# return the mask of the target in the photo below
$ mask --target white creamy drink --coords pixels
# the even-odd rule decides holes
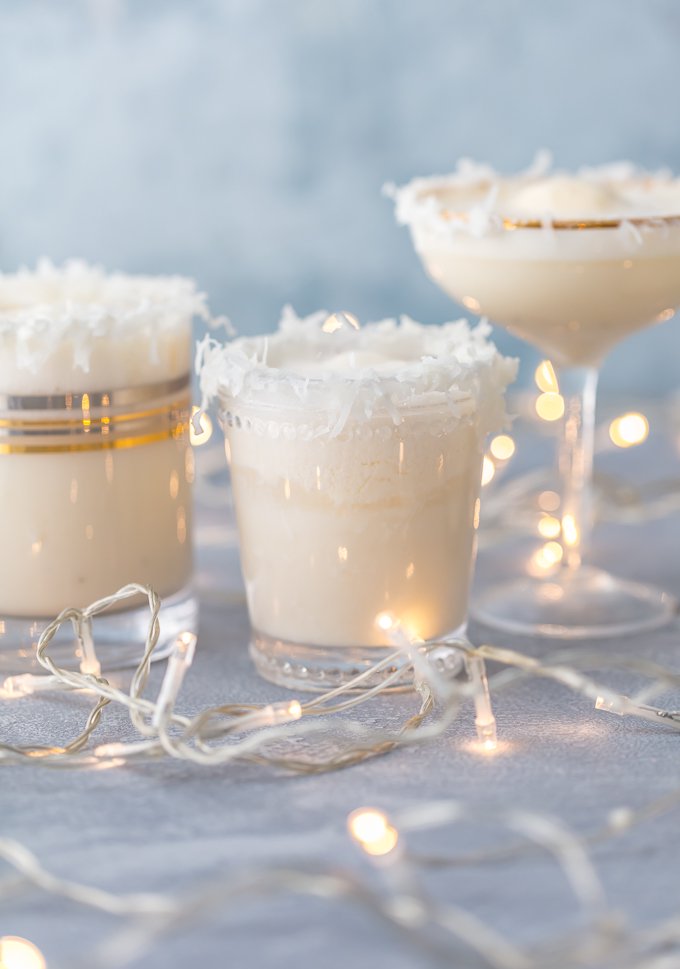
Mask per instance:
[[[653,175],[638,171],[626,163],[581,171],[575,174],[548,173],[540,169],[505,178],[487,167],[463,163],[453,175],[415,180],[395,192],[398,219],[410,227],[416,248],[429,274],[446,292],[475,312],[485,315],[536,346],[559,365],[594,365],[623,337],[648,324],[669,319],[680,302],[680,181],[662,173]]]
[[[4,619],[0,650],[26,649],[32,640],[18,622],[51,618],[67,606],[84,606],[132,581],[152,586],[164,598],[186,592],[192,572],[190,484],[194,468],[188,438],[192,316],[205,313],[204,301],[189,279],[109,275],[76,262],[58,270],[45,262],[35,270],[0,276],[0,530],[4,542],[0,565],[0,618]]]
[[[401,188],[388,188],[396,203],[397,221],[407,225],[425,269],[441,288],[472,311],[487,317],[542,350],[556,366],[563,416],[558,466],[561,479],[558,530],[560,565],[544,576],[525,569],[520,559],[515,579],[484,592],[474,605],[474,616],[488,625],[511,633],[573,639],[614,636],[654,628],[671,620],[676,603],[662,590],[616,577],[587,563],[593,516],[592,477],[598,368],[608,351],[631,332],[671,318],[680,302],[680,181],[663,172],[651,174],[622,163],[570,173],[550,172],[548,155],[540,155],[529,172],[503,177],[488,166],[462,160],[454,174],[416,179]]]
[[[202,378],[204,392],[219,397],[226,433],[256,662],[265,675],[283,682],[292,678],[266,666],[267,647],[291,667],[314,669],[314,649],[378,647],[390,644],[389,626],[396,621],[410,635],[430,640],[465,626],[484,437],[504,423],[503,391],[515,373],[515,363],[499,356],[481,328],[470,330],[464,321],[433,327],[389,320],[355,330],[343,313],[327,318],[324,312],[301,321],[289,313],[274,336],[238,339],[226,347],[206,350]]]

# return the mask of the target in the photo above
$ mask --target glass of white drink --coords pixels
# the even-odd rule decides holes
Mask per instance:
[[[204,300],[188,279],[110,274],[74,261],[59,269],[43,262],[36,270],[0,275],[0,531],[4,543],[0,566],[0,671],[30,668],[35,662],[35,643],[46,623],[67,607],[82,608],[132,582],[150,586],[162,597],[160,657],[180,631],[194,628],[197,612],[192,586],[191,507],[192,454],[189,442],[192,316],[206,314]],[[98,618],[95,631],[99,657],[105,670],[139,661],[149,621],[149,609],[141,597]],[[72,666],[80,659],[74,638],[60,636],[51,644],[50,655],[58,662]]]
[[[428,274],[451,296],[476,313],[484,315],[541,349],[558,368],[559,387],[566,403],[560,459],[563,487],[560,512],[563,559],[555,573],[543,579],[524,577],[489,591],[475,605],[474,616],[487,625],[513,632],[575,638],[612,635],[652,628],[668,621],[676,605],[672,597],[654,588],[620,579],[584,563],[591,528],[593,440],[598,369],[606,353],[629,333],[673,316],[680,299],[680,181],[665,173],[648,174],[624,163],[567,174],[550,174],[541,161],[526,173],[504,178],[489,168],[464,161],[453,175],[417,179],[393,192],[399,221],[409,226],[414,244]]]
[[[252,633],[251,655],[260,673],[272,681],[299,689],[319,689],[347,681],[395,648],[390,636],[396,625],[412,639],[437,640],[465,630],[484,442],[487,432],[501,428],[505,419],[503,391],[516,372],[516,362],[501,357],[487,340],[485,327],[470,330],[465,320],[436,327],[391,320],[359,327],[352,315],[319,313],[302,320],[288,311],[275,335],[235,339],[225,347],[205,346],[201,379],[205,395],[218,398],[229,460]]]

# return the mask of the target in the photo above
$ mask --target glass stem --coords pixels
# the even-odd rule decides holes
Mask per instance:
[[[568,367],[560,370],[558,377],[560,392],[564,398],[565,408],[562,439],[559,452],[559,468],[562,485],[561,509],[562,541],[564,552],[563,564],[569,569],[578,569],[589,550],[593,521],[593,464],[596,400],[597,385],[599,373],[595,367]]]

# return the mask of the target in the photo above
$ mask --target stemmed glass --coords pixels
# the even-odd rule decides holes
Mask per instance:
[[[542,350],[554,363],[565,407],[558,467],[562,484],[560,511],[562,559],[544,578],[523,576],[489,589],[473,604],[472,615],[484,625],[514,633],[577,639],[631,633],[664,625],[676,611],[675,599],[659,589],[619,578],[587,563],[593,517],[592,484],[596,394],[599,368],[606,353],[627,335],[654,322],[670,319],[680,303],[680,216],[680,189],[675,181],[619,172],[617,183],[633,192],[640,208],[646,204],[655,214],[585,218],[572,214],[568,193],[584,190],[599,202],[597,180],[553,176],[566,217],[514,217],[503,201],[509,183],[485,169],[471,170],[468,165],[453,176],[418,179],[394,191],[398,220],[409,226],[414,244],[428,274],[446,293],[477,314],[485,316]],[[514,187],[537,184],[535,176],[516,177]]]

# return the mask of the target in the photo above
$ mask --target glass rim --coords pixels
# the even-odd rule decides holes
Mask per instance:
[[[593,219],[550,219],[542,220],[534,218],[526,219],[515,219],[499,215],[494,223],[495,227],[508,231],[523,229],[544,229],[548,227],[557,230],[578,231],[596,229],[615,229],[628,224],[636,226],[645,225],[655,227],[661,223],[665,224],[680,223],[680,214],[670,215],[639,216]],[[442,209],[439,216],[448,221],[456,220],[465,222],[469,221],[470,212],[458,212],[448,209]]]

